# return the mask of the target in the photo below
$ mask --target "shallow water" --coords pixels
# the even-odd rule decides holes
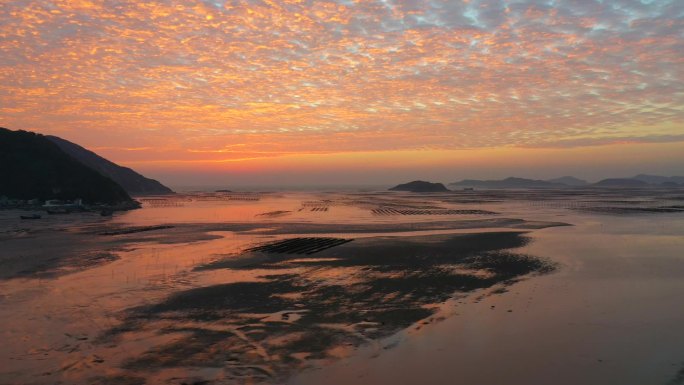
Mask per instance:
[[[680,215],[663,214],[620,217],[546,212],[537,215],[539,219],[560,215],[575,226],[543,229],[532,233],[534,241],[520,250],[525,253],[548,256],[562,264],[562,268],[554,274],[518,283],[505,293],[468,300],[451,301],[442,308],[445,320],[420,330],[410,329],[386,340],[385,345],[397,343],[389,350],[382,349],[383,344],[366,348],[354,356],[318,371],[308,372],[291,380],[289,384],[347,384],[352,382],[379,384],[585,384],[589,385],[618,384],[680,384],[684,360],[684,308],[682,300],[684,293],[684,218]]]
[[[489,193],[460,192],[449,194],[326,193],[194,194],[143,202],[144,208],[105,219],[89,214],[54,217],[25,224],[6,212],[0,214],[6,254],[49,254],[52,237],[62,236],[88,251],[111,251],[119,259],[90,266],[64,266],[41,278],[25,274],[0,281],[0,316],[5,344],[0,349],[0,383],[69,383],[75,381],[133,383],[176,383],[205,380],[221,383],[281,382],[288,377],[291,384],[345,383],[404,384],[430,383],[547,384],[677,384],[677,373],[684,365],[684,311],[681,302],[684,286],[684,213],[597,214],[592,207],[639,205],[647,207],[677,204],[677,193],[663,192],[616,195],[612,192],[582,192],[570,197],[553,192]],[[363,287],[377,277],[357,265],[331,267],[339,257],[359,253],[403,240],[431,244],[452,234],[521,233],[533,240],[509,251],[546,258],[561,265],[553,274],[528,276],[512,285],[488,284],[481,289],[456,293],[454,299],[429,303],[439,297],[424,298],[422,305],[438,311],[423,321],[417,314],[382,327],[362,318],[323,325],[345,341],[321,345],[321,352],[278,348],[293,345],[310,328],[321,328],[305,300],[301,308],[273,308],[270,313],[237,313],[224,319],[152,318],[143,322],[131,316],[131,309],[162,304],[175,294],[227,284],[280,282],[268,277],[274,273],[306,277],[306,291],[276,293],[292,305],[328,286]],[[243,249],[293,236],[355,238],[348,246],[337,246],[312,257],[295,257],[276,263],[247,259],[250,268],[243,268]],[[380,206],[422,211],[427,209],[488,210],[494,214],[466,215],[374,215],[372,210]],[[195,360],[188,363],[177,357],[157,354],[159,350],[187,340],[188,336],[196,340]],[[168,224],[171,229],[112,236],[98,235],[104,230]],[[230,349],[227,344],[247,344],[221,365],[213,349]],[[563,222],[573,226],[543,228],[540,223]],[[214,263],[228,263],[232,268],[200,268]],[[395,294],[387,293],[386,304],[399,304]],[[211,365],[201,365],[201,350]],[[141,354],[149,361],[130,361]],[[135,327],[118,330],[132,321]]]

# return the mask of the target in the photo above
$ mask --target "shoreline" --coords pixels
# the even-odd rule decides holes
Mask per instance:
[[[7,349],[0,358],[16,360],[16,374],[0,373],[0,378],[29,383],[29,374],[41,370],[46,384],[68,377],[96,383],[159,383],[173,380],[243,383],[258,380],[268,383],[313,384],[332,374],[341,384],[363,371],[367,380],[381,385],[420,375],[423,381],[448,384],[433,374],[461,368],[449,378],[470,378],[469,383],[483,382],[476,362],[492,362],[511,371],[517,361],[459,346],[499,346],[525,364],[553,356],[537,357],[533,346],[545,346],[529,328],[537,324],[551,341],[571,334],[562,318],[583,320],[580,298],[590,298],[610,308],[627,302],[598,283],[628,279],[624,284],[652,280],[654,272],[684,279],[684,263],[676,257],[683,248],[684,223],[674,214],[605,215],[545,206],[530,212],[525,202],[493,203],[481,207],[499,213],[486,216],[372,216],[372,202],[429,210],[459,206],[433,199],[375,196],[359,201],[356,196],[287,194],[259,201],[193,202],[184,207],[145,208],[106,219],[89,212],[31,222],[27,232],[10,232],[26,224],[0,211],[1,241],[17,265],[6,270],[0,282],[0,314],[8,331]],[[660,244],[653,260],[631,264],[616,257],[655,249]],[[677,353],[671,349],[669,367],[651,366],[652,370],[670,378]],[[636,332],[619,324],[592,338],[600,341],[614,329],[624,335]],[[668,297],[664,300],[637,303],[662,314]],[[673,324],[660,324],[674,343],[680,337]],[[288,209],[290,213],[274,220],[257,214]],[[576,282],[594,282],[587,291],[568,290]],[[579,339],[563,342],[580,352],[585,347]],[[546,374],[543,370],[521,377],[519,384]],[[597,373],[566,357],[589,376]],[[679,287],[659,285],[661,296]],[[457,358],[467,368],[444,361],[448,357]],[[46,349],[27,354],[27,347],[40,346]],[[644,293],[625,290],[645,302]],[[414,362],[415,348],[426,358]],[[616,358],[606,353],[602,365]],[[517,333],[535,344],[513,338]],[[527,355],[513,354],[523,346]],[[371,358],[372,368],[362,366]],[[412,373],[390,369],[397,366]],[[658,227],[649,226],[657,217]]]

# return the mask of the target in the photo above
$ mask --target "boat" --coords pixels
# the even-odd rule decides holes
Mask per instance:
[[[21,215],[20,218],[25,220],[34,219],[41,219],[41,215],[37,214],[34,214],[30,215]]]

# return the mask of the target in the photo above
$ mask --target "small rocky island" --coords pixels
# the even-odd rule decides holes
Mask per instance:
[[[445,192],[450,191],[441,183],[435,183],[424,181],[413,181],[408,183],[398,185],[389,189],[391,191],[396,191],[421,192]]]

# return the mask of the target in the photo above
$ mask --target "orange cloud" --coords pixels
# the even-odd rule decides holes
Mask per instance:
[[[530,0],[510,4],[503,1],[437,2],[393,1],[391,6],[384,2],[300,1],[160,1],[60,0],[49,2],[20,0],[0,3],[0,125],[60,135],[90,147],[118,147],[107,151],[123,162],[232,162],[306,154],[372,153],[426,149],[444,151],[469,148],[589,146],[613,142],[658,142],[665,138],[679,141],[684,123],[684,21],[674,16],[684,11],[681,2],[654,1],[647,5],[619,0],[613,6],[567,2],[551,8],[545,2]],[[123,150],[143,147],[150,151]]]

